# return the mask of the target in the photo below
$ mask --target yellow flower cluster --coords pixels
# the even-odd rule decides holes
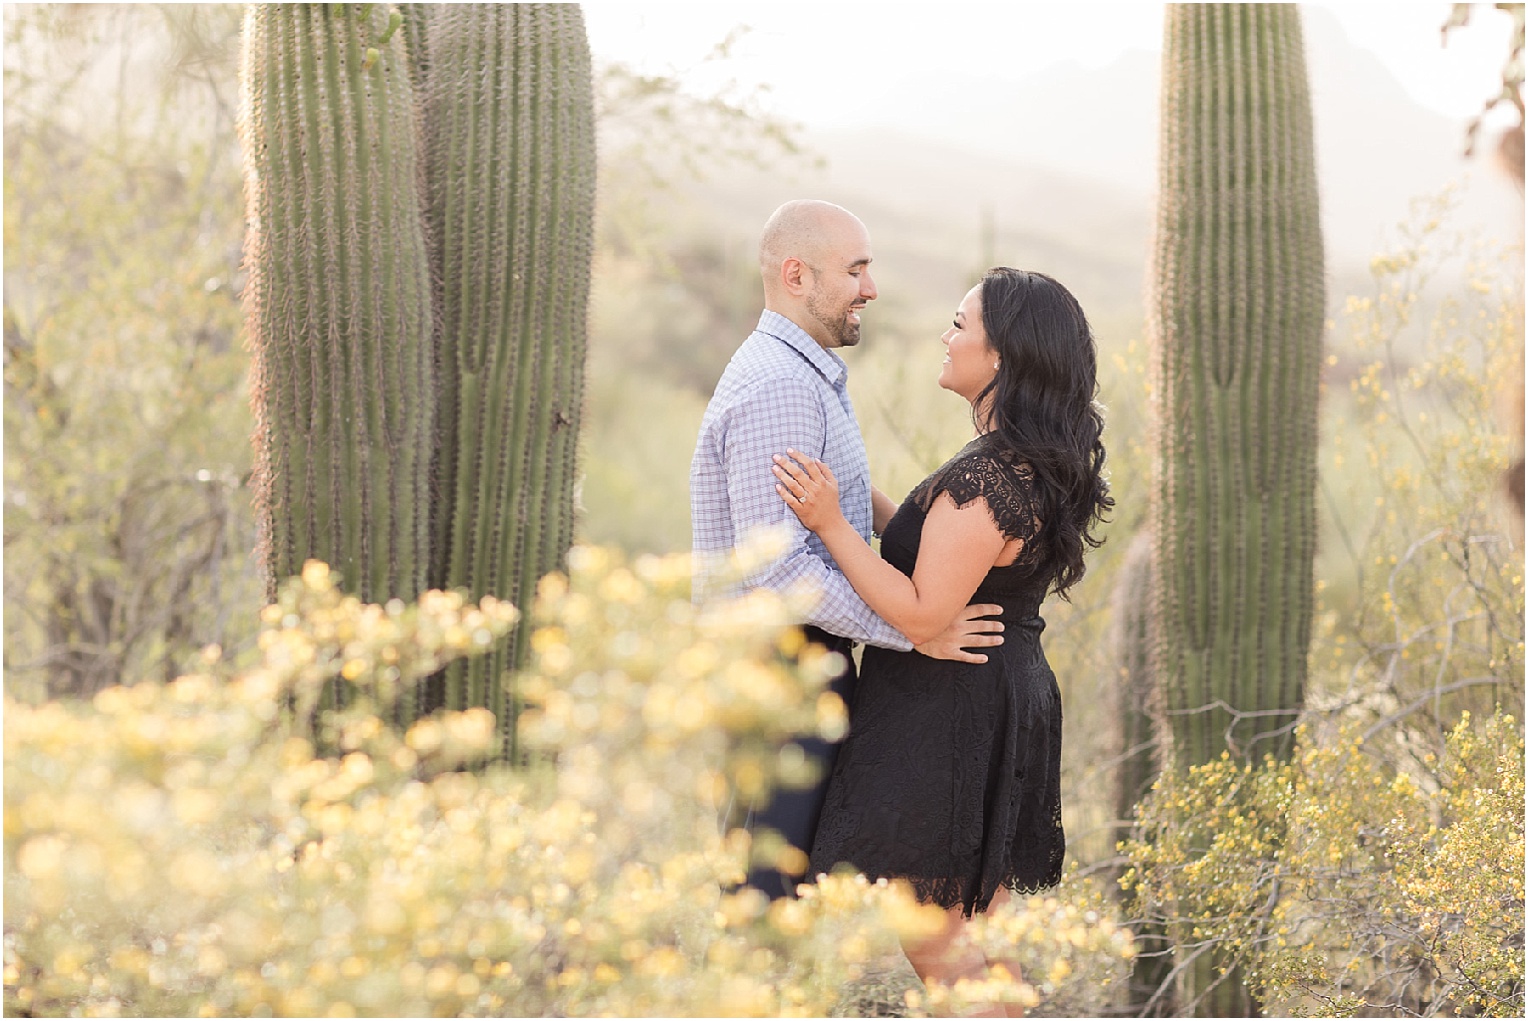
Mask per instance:
[[[1134,952],[1133,934],[1113,920],[1118,908],[1101,884],[1069,874],[1055,893],[1013,899],[972,922],[971,935],[990,960],[1001,960],[1015,969],[1022,988],[995,997],[1033,1007],[1043,1002],[1046,1016],[1075,1017],[1096,1015],[1104,1005],[1119,1002]]]
[[[1329,1016],[1463,1013],[1519,1018],[1523,1011],[1524,744],[1518,721],[1498,712],[1479,726],[1466,713],[1437,755],[1425,756],[1402,770],[1386,764],[1351,728],[1327,734],[1302,729],[1295,759],[1253,767],[1222,759],[1178,776],[1166,774],[1141,808],[1142,840],[1125,845],[1133,867],[1121,883],[1136,896],[1138,917],[1156,917],[1182,946],[1214,943],[1239,964],[1269,1012]]]
[[[1321,589],[1312,665],[1332,679],[1314,693],[1317,706],[1363,703],[1380,718],[1435,690],[1440,694],[1428,707],[1434,728],[1447,729],[1464,709],[1486,716],[1498,702],[1516,705],[1523,693],[1521,520],[1510,511],[1503,490],[1503,475],[1522,447],[1520,400],[1523,368],[1523,306],[1521,249],[1505,251],[1451,236],[1443,227],[1455,198],[1446,195],[1422,205],[1391,253],[1375,261],[1375,296],[1348,301],[1348,347],[1358,360],[1348,384],[1352,400],[1337,399],[1327,411],[1324,473],[1340,539],[1325,556],[1334,583]]]
[[[625,560],[602,549],[575,548],[568,573],[543,580],[533,616],[532,657],[519,681],[529,765],[486,764],[494,747],[494,718],[485,710],[437,714],[402,730],[389,721],[414,684],[452,658],[482,650],[517,623],[512,606],[429,592],[416,604],[365,605],[337,590],[323,565],[310,564],[263,613],[259,662],[235,671],[209,649],[203,672],[172,682],[107,689],[90,704],[5,705],[5,1006],[11,1013],[113,1015],[820,1015],[841,1009],[897,955],[896,935],[928,927],[931,915],[904,889],[841,874],[804,887],[801,899],[773,904],[738,884],[752,854],[802,869],[800,850],[728,827],[728,809],[805,775],[789,739],[805,731],[840,736],[846,709],[822,687],[836,664],[785,624],[790,607],[761,595],[702,610],[691,604],[685,558]],[[1126,940],[1097,907],[1052,900],[1019,907],[989,933],[1028,948],[1026,996],[1063,995],[1070,981],[1120,964]],[[953,991],[952,1004],[991,993],[996,986]]]

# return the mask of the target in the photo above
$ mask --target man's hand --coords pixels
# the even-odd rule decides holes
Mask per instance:
[[[994,647],[1002,644],[1003,622],[980,618],[999,615],[1003,607],[993,604],[971,604],[939,635],[915,647],[916,651],[932,658],[979,664],[987,662],[987,655],[966,651],[970,648]]]

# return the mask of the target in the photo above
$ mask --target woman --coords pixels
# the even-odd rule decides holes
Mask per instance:
[[[883,527],[882,560],[844,519],[830,466],[796,452],[774,457],[777,490],[805,526],[818,534],[862,599],[916,644],[936,634],[969,602],[1001,603],[1006,641],[981,665],[932,660],[917,653],[866,648],[848,738],[840,749],[810,860],[815,873],[845,862],[871,877],[905,878],[921,899],[948,909],[948,924],[936,938],[904,947],[920,978],[951,982],[988,964],[974,946],[961,949],[964,920],[1019,891],[1033,891],[1058,882],[1065,848],[1059,801],[1061,714],[1059,691],[1041,647],[1040,603],[1050,590],[1062,595],[1083,575],[1085,548],[1101,543],[1090,531],[1112,505],[1102,473],[1103,458],[1094,339],[1078,302],[1063,286],[1043,274],[996,267],[966,295],[942,340],[948,350],[938,384],[970,401],[977,437],[912,492]]]

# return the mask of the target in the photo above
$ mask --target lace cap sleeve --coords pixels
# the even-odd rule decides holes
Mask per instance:
[[[918,502],[926,512],[940,493],[948,493],[958,509],[965,508],[978,499],[984,499],[994,520],[1006,537],[1029,542],[1041,528],[1035,496],[1033,470],[1029,464],[991,452],[979,450],[959,455],[930,477]]]

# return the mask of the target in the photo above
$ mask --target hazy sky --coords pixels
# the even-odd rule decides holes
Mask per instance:
[[[734,78],[744,88],[767,83],[766,104],[774,113],[815,128],[895,119],[877,106],[878,98],[912,73],[946,72],[963,77],[993,77],[1016,82],[1051,64],[1069,62],[1087,67],[1104,67],[1130,48],[1160,53],[1162,5],[1153,3],[1019,2],[962,3],[714,2],[697,3],[584,3],[594,58],[620,61],[649,72],[682,72],[699,87],[712,88]],[[1471,25],[1451,32],[1445,48],[1438,32],[1453,5],[1441,2],[1334,2],[1307,4],[1331,12],[1356,44],[1375,53],[1417,102],[1433,110],[1458,117],[1471,117],[1498,88],[1508,42],[1510,19],[1487,4],[1474,4]],[[750,27],[724,63],[697,68],[709,51],[738,25]]]

